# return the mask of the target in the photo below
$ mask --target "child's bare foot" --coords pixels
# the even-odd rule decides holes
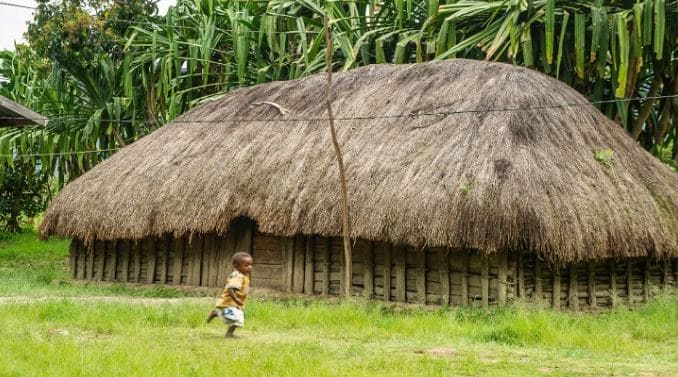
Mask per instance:
[[[217,310],[216,309],[212,309],[208,314],[206,321],[208,323],[212,320],[218,316]]]

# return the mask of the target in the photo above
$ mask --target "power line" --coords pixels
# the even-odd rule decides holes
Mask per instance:
[[[19,8],[26,9],[35,10],[38,8],[29,6],[19,4],[3,2],[0,1],[0,5],[5,6]]]
[[[553,105],[545,105],[529,107],[513,107],[490,109],[476,109],[449,111],[426,112],[401,114],[346,117],[335,117],[334,120],[345,121],[373,120],[380,119],[414,118],[428,116],[447,116],[463,114],[488,113],[499,112],[516,112],[540,110],[559,108],[581,107],[602,104],[648,100],[653,99],[678,98],[678,95],[667,95],[663,96],[639,97],[596,101],[590,102],[569,103]],[[232,122],[254,123],[255,122],[304,122],[327,121],[326,117],[313,117],[305,118],[225,118],[217,120],[173,120],[167,123],[208,123],[213,124],[217,123]],[[158,124],[151,121],[128,119],[97,119],[98,122],[151,124]],[[91,118],[82,118],[66,116],[49,119],[49,121],[60,121],[64,120],[77,121],[90,121]],[[17,120],[25,118],[18,118],[0,117],[0,120]]]
[[[628,101],[667,98],[676,98],[678,95],[670,95],[668,96],[640,97],[624,99],[608,100],[585,103],[576,103],[560,105],[546,106],[539,106],[527,108],[511,108],[495,109],[473,110],[463,110],[451,112],[442,112],[377,116],[363,117],[352,117],[336,118],[333,120],[365,120],[395,118],[409,118],[421,116],[445,116],[459,114],[510,111],[519,111],[536,110],[552,108],[566,107],[587,106],[602,103],[629,102]],[[45,157],[70,155],[89,154],[114,151],[119,150],[123,148],[107,148],[109,149],[64,152],[43,153],[25,154],[0,155],[0,158],[33,157]],[[296,121],[326,121],[328,118],[297,118],[295,119],[234,119],[203,121],[184,121],[176,120],[170,122],[172,123],[220,123],[226,121],[243,122]],[[136,123],[145,124],[158,124],[150,121],[137,121]],[[133,122],[133,120],[111,120],[115,122]],[[25,119],[23,118],[8,118],[0,117],[0,120],[13,119]]]
[[[91,154],[112,151],[117,151],[123,148],[108,148],[110,149],[93,150],[79,151],[65,152],[59,153],[55,152],[51,153],[45,153],[23,154],[0,155],[0,158],[5,158],[28,157],[38,157],[59,156],[70,155],[87,154]]]

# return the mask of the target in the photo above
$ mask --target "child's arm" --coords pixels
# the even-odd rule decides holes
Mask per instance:
[[[237,297],[235,293],[236,289],[234,288],[228,288],[228,294],[233,301],[239,306],[242,307],[243,305],[242,301]]]

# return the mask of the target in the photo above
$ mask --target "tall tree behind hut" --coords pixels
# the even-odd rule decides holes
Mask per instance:
[[[157,9],[153,0],[39,0],[33,19],[29,24],[26,36],[29,45],[18,45],[16,52],[3,52],[0,56],[0,75],[6,79],[0,82],[0,92],[18,102],[49,117],[50,121],[46,127],[31,127],[3,130],[0,136],[0,149],[18,154],[37,154],[41,161],[40,168],[48,171],[62,185],[68,180],[72,180],[123,146],[149,132],[149,118],[144,111],[142,90],[123,80],[123,73],[127,68],[128,62],[123,50],[127,31],[132,24],[153,22]],[[2,162],[10,163],[6,152],[2,157]]]

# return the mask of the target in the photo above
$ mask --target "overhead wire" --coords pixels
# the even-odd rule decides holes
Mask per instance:
[[[663,96],[641,97],[607,100],[583,103],[575,103],[556,105],[547,105],[522,108],[477,109],[447,112],[416,113],[393,115],[354,117],[342,117],[334,118],[334,120],[348,121],[353,120],[366,120],[396,118],[411,118],[423,116],[447,116],[459,114],[478,113],[485,113],[507,111],[528,111],[555,108],[586,106],[597,104],[635,101],[651,99],[655,99],[678,98],[678,95],[667,95]],[[272,122],[289,121],[293,122],[308,121],[326,121],[328,118],[316,118],[258,119],[243,119],[199,120],[173,120],[169,123],[221,123],[225,121],[240,122]],[[122,148],[109,148],[107,149],[80,151],[64,152],[22,154],[0,155],[0,158],[10,158],[25,157],[29,158],[99,153],[104,152],[116,151]],[[99,119],[102,122],[148,124],[159,125],[157,121],[150,121],[126,120],[113,119],[109,120]],[[18,117],[0,117],[0,120],[7,120],[26,119]],[[62,119],[67,119],[74,121],[78,119],[88,120],[91,118],[69,118],[67,117]]]
[[[459,114],[476,113],[484,113],[506,111],[527,111],[554,108],[585,106],[596,104],[634,101],[639,100],[670,98],[677,98],[678,95],[642,97],[599,101],[583,103],[573,103],[569,104],[537,106],[526,108],[477,109],[473,110],[463,110],[451,112],[440,112],[377,116],[355,117],[339,117],[333,119],[346,121],[353,120],[365,120],[395,118],[410,118],[422,116],[446,116]],[[40,157],[59,156],[79,154],[87,154],[116,151],[122,148],[108,148],[108,149],[81,151],[25,154],[0,155],[0,158],[33,157]],[[326,121],[328,118],[310,118],[276,119],[241,119],[229,119],[225,121],[242,122],[269,122],[290,121],[294,122],[307,121]],[[125,123],[148,124],[158,125],[157,121],[116,120],[108,120],[100,119],[101,122]],[[176,120],[171,121],[170,123],[221,123],[226,120],[187,120],[186,121]],[[26,118],[14,118],[0,117],[0,120],[21,119]],[[65,118],[74,121],[79,118]],[[80,118],[84,120],[89,120],[89,118]]]
[[[503,112],[515,112],[541,110],[559,108],[579,107],[613,103],[637,101],[642,101],[650,99],[659,99],[678,98],[678,95],[668,95],[644,97],[623,98],[586,102],[581,102],[523,107],[513,107],[446,111],[424,112],[401,114],[378,115],[345,117],[335,117],[334,120],[347,121],[373,120],[380,119],[414,118],[428,116],[447,116],[465,114]],[[173,120],[169,123],[208,123],[212,124],[228,122],[240,122],[244,123],[255,122],[306,122],[327,121],[326,117],[294,117],[290,118],[225,118],[213,120]],[[92,120],[91,117],[81,118],[66,115],[62,117],[51,118],[50,121],[59,121],[63,120],[78,121],[87,121]],[[102,122],[137,123],[145,122],[132,119],[108,119],[102,118],[95,121]],[[0,117],[0,120],[20,120],[25,118]]]
[[[68,155],[89,154],[100,153],[104,152],[115,151],[122,149],[123,148],[108,148],[106,149],[95,150],[75,151],[63,152],[41,153],[22,154],[0,155],[0,158],[6,158],[27,157],[40,157],[61,156]]]
[[[21,8],[25,9],[36,10],[37,8],[38,7],[33,7],[20,4],[13,3],[9,3],[0,1],[0,5],[5,6],[17,8]]]

